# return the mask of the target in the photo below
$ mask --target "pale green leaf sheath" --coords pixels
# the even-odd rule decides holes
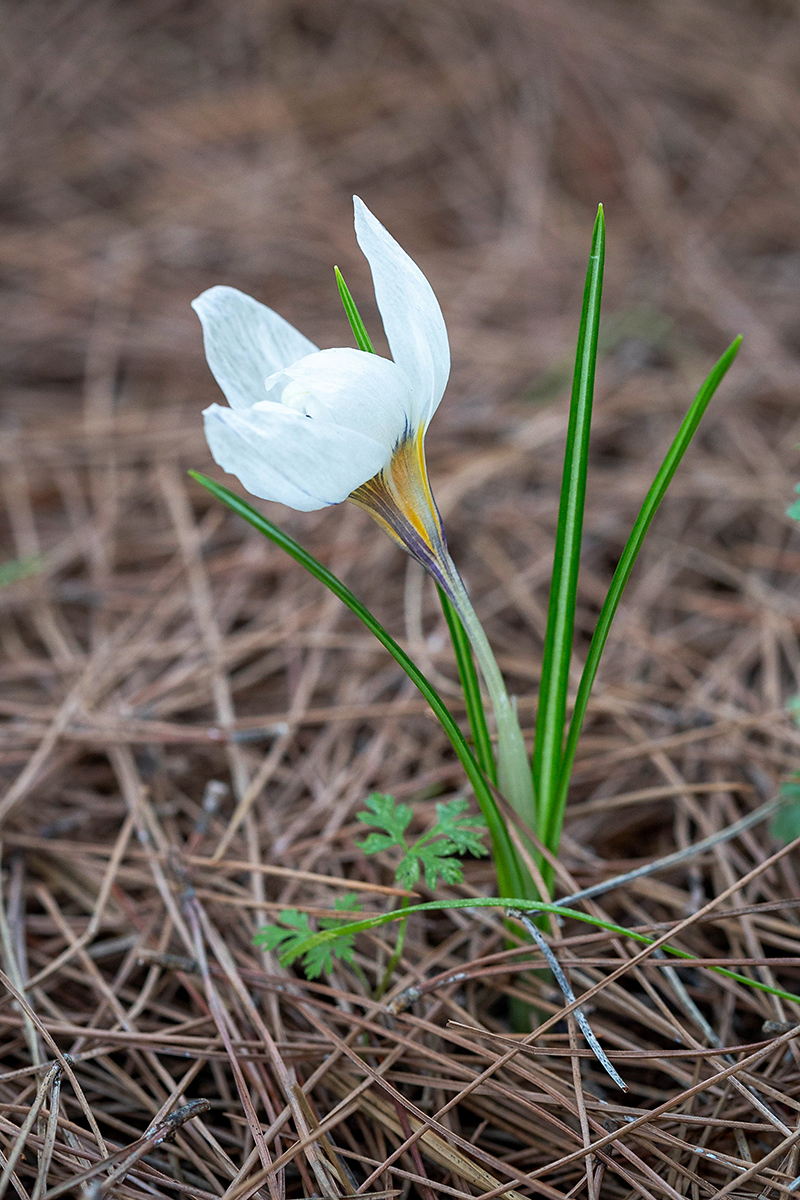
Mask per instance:
[[[370,352],[368,336],[358,340],[362,348],[319,349],[270,309],[231,287],[213,287],[193,302],[202,324],[208,363],[230,406],[212,405],[204,412],[207,441],[217,463],[238,478],[251,494],[306,512],[349,500],[364,509],[430,573],[454,605],[470,639],[495,713],[498,739],[498,785],[527,823],[534,824],[533,790],[526,750],[516,715],[497,664],[449,552],[429,482],[424,451],[425,432],[446,388],[450,367],[449,342],[439,303],[423,273],[358,198],[354,199],[356,238],[368,261],[392,360]]]

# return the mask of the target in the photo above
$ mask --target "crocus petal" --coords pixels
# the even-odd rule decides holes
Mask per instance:
[[[213,286],[191,303],[202,323],[205,351],[209,367],[232,408],[248,408],[264,397],[264,384],[267,377],[316,350],[314,344],[275,312],[237,289],[226,286]]]
[[[226,471],[237,476],[247,491],[261,498],[282,503],[300,511],[311,511],[344,501],[354,490],[381,470],[390,456],[384,445],[361,433],[321,420],[317,420],[289,407],[268,402],[257,410],[236,410],[213,404],[204,413],[206,438],[215,461]]]
[[[409,414],[413,406],[410,382],[401,368],[388,359],[351,348],[334,348],[321,351],[299,360],[266,381],[267,400],[255,406],[256,412],[274,400],[309,416],[364,435],[384,445],[388,454],[409,431]]]
[[[446,328],[439,304],[429,283],[421,271],[358,197],[354,197],[356,237],[371,269],[376,299],[394,361],[401,367],[411,382],[416,407],[414,424],[426,426],[441,400],[449,376],[450,354]]]

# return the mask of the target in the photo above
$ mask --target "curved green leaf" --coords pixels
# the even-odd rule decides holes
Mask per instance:
[[[500,889],[522,897],[532,885],[529,874],[519,859],[490,787],[456,722],[436,690],[420,669],[363,604],[343,583],[298,543],[251,506],[224,486],[196,471],[189,471],[189,475],[229,508],[281,548],[340,599],[362,622],[388,651],[425,698],[446,733],[474,791],[492,838]]]
[[[647,945],[653,944],[657,939],[573,909],[539,901],[488,897],[428,902],[368,917],[342,925],[336,930],[323,930],[305,939],[294,941],[290,952],[280,958],[284,965],[342,934],[351,935],[367,931],[399,919],[404,920],[415,913],[458,909],[491,908],[502,909],[511,915],[514,910],[527,912],[550,913],[562,918],[576,920]],[[712,966],[705,968],[745,985],[794,1003],[800,1003],[800,996],[766,984],[725,968]],[[659,949],[671,957],[694,961],[695,955],[663,943]]]
[[[605,249],[605,227],[603,209],[600,205],[595,223],[588,266],[580,321],[562,480],[547,624],[543,656],[532,771],[536,797],[537,833],[546,846],[554,850],[553,829],[560,826],[556,810],[558,802],[557,788],[562,759],[570,662],[572,651],[588,465],[589,442],[600,317]]]

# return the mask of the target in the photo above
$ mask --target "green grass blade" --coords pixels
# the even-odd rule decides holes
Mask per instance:
[[[742,338],[737,338],[719,359],[699,390],[647,494],[617,566],[595,628],[577,693],[562,763],[554,805],[555,819],[547,846],[557,852],[571,772],[589,698],[614,615],[650,524],[713,396],[738,353]]]
[[[579,911],[554,904],[528,899],[521,902],[510,898],[474,897],[470,898],[427,902],[362,918],[330,930],[324,930],[311,935],[302,942],[295,943],[290,953],[281,956],[282,964],[287,965],[310,950],[343,934],[355,934],[367,931],[399,919],[405,920],[415,913],[461,909],[492,908],[554,914],[565,919],[573,919],[630,939],[645,945],[651,945],[658,939]],[[794,1003],[800,1003],[800,996],[722,967],[710,966],[705,968],[715,973],[766,993]],[[665,954],[678,959],[694,961],[695,955],[663,943],[660,948]]]
[[[449,630],[459,672],[477,759],[480,766],[492,783],[497,783],[496,767],[492,745],[487,725],[477,672],[474,663],[470,642],[462,623],[450,600],[437,584],[438,594]]]
[[[569,669],[572,647],[586,487],[589,441],[602,290],[605,243],[604,215],[601,205],[595,222],[581,313],[566,446],[539,698],[533,762],[533,775],[536,798],[538,835],[547,846],[551,846],[555,801],[563,751]]]
[[[344,279],[338,267],[334,267],[336,281],[341,299],[358,347],[362,352],[375,353],[374,349],[362,319]]]
[[[490,787],[457,724],[433,685],[372,614],[342,582],[293,539],[229,489],[196,471],[190,471],[189,475],[229,508],[287,553],[333,593],[353,612],[388,651],[423,695],[446,733],[474,791],[492,838],[500,890],[523,897],[529,894],[533,884],[529,874],[520,861]]]
[[[21,558],[0,563],[0,587],[8,586],[20,580],[43,571],[46,565],[44,557],[39,555],[29,555]]]

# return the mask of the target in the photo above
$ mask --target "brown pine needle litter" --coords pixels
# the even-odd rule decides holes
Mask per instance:
[[[800,1005],[714,970],[721,967],[784,994],[800,993],[800,878],[797,851],[770,836],[771,802],[800,763],[800,733],[785,705],[800,688],[800,539],[784,513],[799,477],[800,25],[788,0],[584,1],[195,0],[30,0],[3,8],[2,371],[0,562],[23,559],[18,580],[0,588],[0,1196],[295,1200],[300,1197],[617,1198],[789,1197],[800,1190]],[[322,587],[187,479],[186,469],[212,470],[199,414],[217,396],[188,301],[212,283],[232,284],[270,304],[324,346],[350,344],[330,267],[338,261],[381,351],[367,271],[351,237],[351,193],[358,192],[425,270],[442,302],[453,346],[454,377],[428,439],[431,473],[451,544],[532,736],[574,338],[593,211],[604,201],[609,231],[604,319],[578,618],[581,654],[640,501],[698,383],[735,334],[745,343],[654,523],[614,627],[577,762],[555,892],[594,916],[656,940],[656,947],[582,923],[551,920],[514,939],[499,909],[467,908],[412,916],[395,976],[382,1000],[372,996],[394,951],[395,924],[356,938],[354,962],[314,981],[253,946],[254,931],[287,909],[324,919],[346,891],[374,914],[400,905],[390,856],[363,857],[356,814],[374,789],[412,804],[416,832],[431,827],[436,801],[464,794],[464,777],[439,728],[392,660]],[[428,581],[359,511],[347,506],[309,515],[273,508],[270,515],[336,572],[404,644],[464,721],[446,629]],[[463,886],[416,890],[410,902],[494,895],[492,864],[469,860]],[[628,1091],[617,1088],[583,1035],[578,1011]],[[520,1034],[509,1014],[533,1012],[537,1030]]]

